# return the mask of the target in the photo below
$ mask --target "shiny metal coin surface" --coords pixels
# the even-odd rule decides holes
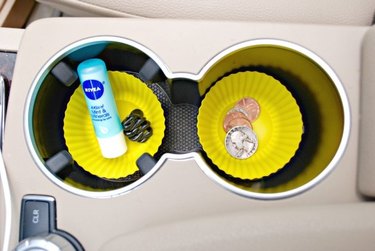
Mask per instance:
[[[247,116],[247,117],[250,122],[254,122],[259,116],[260,112],[260,107],[258,103],[254,98],[247,97],[238,101],[234,109],[238,109],[244,111],[244,112]]]
[[[232,111],[230,110],[226,115],[224,119],[223,126],[225,132],[227,132],[232,128],[235,126],[246,125],[248,125],[251,129],[252,127],[250,121],[248,120],[246,115],[244,113],[237,111]]]
[[[258,147],[258,140],[256,135],[250,127],[246,126],[236,126],[229,130],[226,135],[225,142],[225,146],[228,153],[233,157],[237,159],[246,159],[252,156],[256,151]]]

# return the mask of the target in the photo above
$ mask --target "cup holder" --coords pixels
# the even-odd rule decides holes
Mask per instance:
[[[26,137],[31,154],[42,172],[56,184],[72,193],[87,197],[102,198],[117,196],[125,193],[137,187],[153,176],[166,159],[165,153],[170,153],[167,158],[192,157],[207,175],[226,189],[246,197],[262,199],[276,199],[292,196],[310,188],[325,177],[334,167],[343,153],[348,140],[350,115],[348,101],[342,84],[329,66],[315,54],[300,46],[288,42],[276,40],[254,40],[235,45],[221,52],[215,57],[196,75],[187,75],[170,73],[164,64],[152,51],[133,41],[117,37],[99,36],[82,40],[66,47],[54,55],[43,67],[35,79],[29,92],[25,114],[26,120],[25,125]],[[158,146],[151,152],[147,146],[134,159],[135,170],[113,176],[106,176],[106,172],[97,168],[106,168],[112,165],[107,163],[92,165],[89,149],[94,143],[86,140],[80,126],[80,105],[72,104],[72,100],[80,85],[76,72],[76,67],[81,61],[94,57],[101,58],[106,64],[109,71],[125,74],[133,78],[156,98],[161,109],[164,125]],[[266,158],[253,165],[263,168],[274,165],[273,170],[262,175],[238,176],[225,170],[207,149],[207,145],[200,133],[199,119],[206,100],[221,82],[236,75],[249,72],[263,75],[273,79],[281,89],[275,93],[271,95],[263,94],[262,99],[273,103],[277,114],[271,116],[267,121],[261,113],[258,124],[254,123],[254,131],[260,135],[259,152],[270,142],[269,128],[275,128],[275,116],[281,125],[278,130],[279,135]],[[218,114],[219,119],[205,118],[215,123],[218,129],[222,127],[221,120],[229,108],[239,97],[235,98],[211,114]],[[272,158],[279,156],[282,149],[290,147],[290,150],[280,163],[273,164]],[[71,137],[77,140],[78,149],[73,150]],[[257,96],[251,91],[245,92],[238,96]],[[267,106],[261,102],[263,114],[267,114]],[[220,140],[224,146],[224,132],[219,132]],[[230,160],[226,165],[230,168],[237,168]],[[78,112],[75,118],[71,119],[73,112]],[[226,84],[228,89],[233,88],[232,84]],[[285,96],[278,95],[281,90]],[[225,104],[226,96],[221,100]],[[240,168],[252,168],[245,165]],[[286,99],[290,100],[285,103],[281,102]]]
[[[284,126],[279,132],[282,136],[289,135],[280,139],[266,158],[256,162],[255,157],[253,162],[249,161],[249,165],[244,167],[236,159],[224,154],[209,154],[205,149],[205,145],[202,141],[204,161],[201,166],[207,175],[226,188],[236,193],[247,197],[265,199],[275,199],[288,197],[309,189],[323,179],[334,167],[343,153],[348,140],[350,125],[350,115],[348,101],[343,87],[338,78],[330,67],[320,58],[312,52],[300,46],[286,41],[264,39],[240,43],[220,53],[208,64],[204,74],[199,83],[200,93],[208,98],[213,95],[209,93],[218,89],[215,85],[220,85],[232,77],[245,72],[255,72],[265,74],[277,80],[290,92],[297,104],[302,117],[303,130],[298,147],[295,152],[290,151],[288,161],[283,165],[276,166],[277,171],[266,176],[260,175],[275,164],[274,158],[280,158],[290,143],[291,138],[298,137],[301,131],[293,127],[294,133],[290,131],[292,126],[299,123],[298,119],[291,119],[288,114],[293,108],[284,109],[288,104],[277,98],[284,94],[265,96],[266,101],[280,106],[268,123],[274,124],[283,119],[288,120]],[[240,96],[259,96],[259,89],[246,87],[248,91],[240,90],[234,90],[237,86],[224,86],[220,102],[225,104],[213,106],[212,109],[221,109],[220,111],[213,110],[211,120],[215,123],[220,123],[217,135],[221,135],[222,149],[224,149],[224,134],[222,127],[223,116]],[[269,145],[277,135],[270,129],[264,132],[261,126],[255,125],[256,121],[253,126],[255,132],[269,134],[269,138],[265,137],[259,144]],[[258,172],[254,179],[247,178],[252,176],[233,175],[230,171],[238,168],[248,168]],[[250,85],[258,85],[264,87],[268,83],[258,83],[246,80],[244,84],[238,88]],[[226,163],[227,169],[215,164],[220,161]],[[208,107],[203,99],[200,113]],[[203,135],[206,131],[198,129],[198,133]],[[227,97],[238,93],[237,97]],[[263,150],[259,149],[259,155],[263,154]]]
[[[153,156],[160,146],[165,132],[164,112],[158,99],[156,91],[162,92],[166,79],[157,58],[147,49],[132,41],[116,37],[93,37],[75,43],[58,52],[42,69],[36,78],[29,93],[26,112],[27,121],[25,128],[30,150],[40,169],[54,182],[70,192],[89,197],[110,197],[124,193],[136,187],[150,177],[156,170],[156,160]],[[128,153],[116,159],[106,159],[101,157],[85,102],[81,93],[80,83],[76,71],[78,64],[84,60],[95,57],[102,59],[106,64],[121,120],[125,119],[133,109],[141,109],[153,128],[153,135],[144,143],[128,141]]]

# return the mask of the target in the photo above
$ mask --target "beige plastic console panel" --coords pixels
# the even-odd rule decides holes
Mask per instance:
[[[23,34],[24,30],[24,29],[4,28],[0,28],[0,38],[1,36],[0,45],[0,51],[10,51],[15,52],[17,51],[20,44],[21,38]]]
[[[359,168],[358,183],[360,192],[367,196],[375,197],[375,176],[374,155],[371,147],[375,144],[375,136],[372,125],[375,123],[374,101],[375,87],[374,85],[375,81],[375,75],[374,71],[375,63],[375,49],[373,45],[375,42],[375,30],[373,26],[367,33],[363,43],[362,56],[363,60],[362,69],[362,78],[361,101],[361,120],[359,162]]]
[[[335,0],[327,1],[321,0],[317,1],[307,0],[273,0],[269,1],[245,0],[232,0],[218,1],[214,0],[198,1],[185,1],[181,0],[173,1],[155,0],[157,1],[144,0],[138,1],[128,0],[124,1],[118,0],[47,0],[38,0],[38,1],[55,7],[73,16],[117,16],[159,18],[167,18],[217,20],[248,21],[287,22],[324,24],[365,25],[370,25],[373,19],[375,8],[375,2],[371,0]]]
[[[18,49],[24,30],[22,29],[0,28],[0,53],[1,51],[10,52],[16,52]],[[2,182],[2,178],[0,181],[0,222],[5,223],[5,207],[4,192],[1,180]],[[4,228],[5,224],[0,224],[0,243],[3,243],[3,238]]]
[[[374,250],[375,224],[373,214],[375,206],[372,202],[364,202],[357,192],[357,172],[360,89],[361,46],[368,27],[307,25],[240,22],[184,21],[117,19],[67,19],[43,20],[33,23],[26,29],[18,55],[9,104],[5,138],[4,157],[11,185],[13,213],[11,231],[11,247],[16,246],[18,239],[19,216],[21,199],[26,194],[44,194],[54,196],[57,202],[57,217],[58,227],[73,234],[87,250],[211,250],[235,249],[240,250],[258,249],[297,250]],[[286,40],[301,45],[317,54],[331,66],[339,77],[347,93],[351,112],[350,138],[344,154],[331,174],[319,184],[306,192],[287,199],[266,201],[245,198],[228,191],[210,179],[201,169],[192,155],[169,155],[164,158],[165,162],[155,174],[137,189],[113,198],[99,199],[83,197],[65,190],[51,181],[36,165],[27,146],[24,127],[26,98],[31,85],[44,64],[60,50],[81,39],[101,35],[118,36],[135,41],[152,51],[159,57],[172,77],[178,73],[184,73],[193,76],[197,75],[210,59],[225,49],[238,43],[259,38],[270,38]]]

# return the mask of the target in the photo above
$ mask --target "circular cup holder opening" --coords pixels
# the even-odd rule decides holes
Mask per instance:
[[[163,110],[157,97],[145,83],[153,83],[162,82],[166,79],[162,70],[159,66],[161,62],[150,50],[133,41],[117,37],[106,37],[89,38],[73,43],[55,54],[43,67],[37,76],[29,92],[25,114],[25,128],[29,148],[38,166],[46,176],[59,186],[73,193],[89,197],[100,198],[117,196],[133,189],[141,184],[154,174],[158,168],[157,160],[154,156],[158,150],[164,135],[165,126]],[[115,160],[100,158],[103,163],[99,165],[95,164],[99,159],[91,159],[92,153],[98,146],[92,147],[94,143],[86,136],[88,125],[93,130],[90,117],[85,103],[76,97],[77,92],[81,91],[79,79],[76,70],[79,63],[90,58],[100,58],[105,62],[109,75],[121,121],[133,110],[137,108],[144,109],[144,115],[154,127],[153,134],[150,139],[138,148],[136,153],[131,144],[140,144],[127,141],[128,147],[127,153],[131,152],[132,159],[119,157]],[[127,94],[130,98],[123,100],[123,91],[125,84],[129,89]],[[154,116],[153,111],[159,106],[158,121],[153,121]],[[104,169],[114,167],[118,169],[117,173],[109,173]],[[154,136],[158,135],[158,141],[149,143]],[[121,167],[127,169],[130,164],[129,170],[122,171]],[[148,107],[149,102],[154,107]],[[136,106],[139,100],[140,107]],[[146,102],[140,102],[146,98]]]
[[[201,165],[206,174],[226,188],[238,194],[248,197],[262,199],[278,199],[298,194],[314,186],[331,172],[343,153],[348,140],[350,125],[350,114],[348,101],[343,86],[331,68],[322,59],[312,52],[298,45],[285,41],[266,39],[243,42],[234,46],[217,55],[207,67],[207,71],[199,83],[200,93],[204,96],[198,117],[198,133],[203,147],[203,156],[205,161]],[[241,96],[246,97],[256,96],[264,103],[274,103],[277,111],[266,122],[272,126],[258,126],[256,120],[253,125],[254,132],[263,135],[259,140],[258,155],[262,154],[267,145],[273,143],[275,135],[280,135],[276,144],[269,151],[267,157],[258,162],[246,160],[250,164],[246,166],[238,164],[242,161],[232,157],[225,148],[225,140],[226,134],[223,128],[223,119],[228,111]],[[287,114],[296,107],[284,108],[293,102],[284,102],[289,98],[287,94],[284,98],[282,89],[279,95],[259,93],[267,84],[253,79],[245,80],[239,85],[227,81],[245,73],[265,75],[273,79],[283,86],[295,101],[301,121],[295,115],[293,119]],[[298,139],[296,149],[288,152],[289,157],[272,171],[267,172],[263,171],[275,164],[274,158],[280,158],[284,149],[289,147],[290,141],[293,137]],[[211,134],[200,127],[200,114],[212,108],[210,120],[215,126],[211,128]],[[219,141],[220,145],[215,150],[209,149],[211,142],[202,142],[213,137],[220,137]],[[254,168],[254,175],[241,175],[236,172],[238,168]],[[261,116],[271,112],[267,106],[260,103],[260,112],[259,119],[267,120]],[[208,101],[213,97],[227,104],[211,106]],[[277,133],[275,133],[276,123],[284,117],[286,121]],[[297,124],[293,131],[289,131],[289,126]],[[298,129],[300,121],[303,129]],[[272,90],[276,86],[268,85]],[[231,99],[230,95],[239,95]],[[250,159],[256,157],[256,152]]]

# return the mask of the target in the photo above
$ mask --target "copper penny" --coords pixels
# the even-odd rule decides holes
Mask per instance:
[[[241,118],[235,118],[231,120],[227,123],[225,128],[224,129],[226,133],[234,127],[239,126],[246,126],[252,129],[252,125],[251,124],[248,120],[249,119],[245,118],[239,117]]]
[[[226,115],[224,119],[223,125],[225,132],[229,131],[232,126],[233,128],[233,123],[231,123],[232,120],[237,119],[242,119],[247,120],[247,116],[241,112],[235,111],[230,110]]]
[[[247,97],[238,101],[235,107],[233,108],[236,109],[243,110],[245,113],[247,117],[250,122],[254,122],[259,116],[260,112],[260,107],[258,103],[255,99],[248,97]]]

